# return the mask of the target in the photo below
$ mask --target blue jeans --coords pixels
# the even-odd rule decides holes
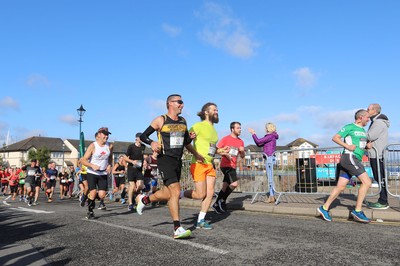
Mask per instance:
[[[266,163],[266,172],[268,179],[269,190],[270,196],[274,196],[275,192],[275,188],[273,176],[273,168],[276,159],[275,156],[266,156],[265,165]]]

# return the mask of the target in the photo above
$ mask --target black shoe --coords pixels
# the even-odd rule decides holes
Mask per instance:
[[[95,212],[88,212],[86,216],[86,219],[90,219],[88,220],[93,219],[95,218],[94,213]]]
[[[84,195],[82,195],[80,199],[80,207],[84,207],[85,205],[86,200],[86,196]]]
[[[216,201],[212,206],[212,207],[217,214],[222,214],[223,212],[220,208],[218,203]]]

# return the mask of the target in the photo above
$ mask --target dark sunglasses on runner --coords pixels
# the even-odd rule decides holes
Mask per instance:
[[[178,102],[176,103],[181,104],[185,103],[181,100],[174,100],[169,102]]]

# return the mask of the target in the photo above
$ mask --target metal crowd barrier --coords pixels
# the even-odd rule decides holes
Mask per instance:
[[[387,182],[386,188],[389,195],[398,198],[400,201],[400,144],[389,144],[384,151],[384,158],[385,174]]]
[[[325,148],[302,149],[292,150],[280,150],[275,152],[276,160],[274,167],[274,189],[277,198],[275,204],[279,204],[282,198],[288,195],[323,195],[328,196],[336,185],[337,167],[341,155],[343,151],[343,147],[329,147]],[[257,167],[252,166],[242,170],[238,167],[237,172],[239,179],[239,184],[235,191],[253,195],[251,204],[265,198],[269,193],[269,186],[266,174],[264,161]],[[384,160],[385,168],[388,186],[386,186],[389,195],[400,198],[400,144],[391,144],[385,149]],[[378,196],[382,187],[382,179],[378,168],[378,182],[375,182],[367,155],[364,156],[362,162],[368,174],[373,180],[373,184],[369,190],[366,197],[373,197]],[[182,172],[180,184],[182,190],[194,189],[194,183],[190,171],[190,161],[186,160],[182,162]],[[357,195],[359,183],[357,178],[353,177],[349,183],[344,193]],[[216,170],[217,175],[215,191],[219,192],[222,185],[223,175],[218,167]]]
[[[280,150],[275,153],[276,159],[276,163],[274,166],[274,191],[277,197],[275,204],[279,203],[282,197],[286,195],[329,195],[332,189],[336,184],[336,170],[343,148],[341,147],[329,147],[327,148],[288,150]],[[268,179],[266,174],[264,161],[260,167],[247,170],[236,170],[240,179],[238,187],[236,191],[253,195],[252,203],[265,198],[269,193],[269,188]],[[358,179],[353,177],[346,189],[344,193],[357,194],[359,183]],[[369,191],[366,197],[372,197],[379,194],[381,187],[379,182],[374,182]],[[369,176],[373,179],[371,166],[366,155],[363,159],[363,163]]]

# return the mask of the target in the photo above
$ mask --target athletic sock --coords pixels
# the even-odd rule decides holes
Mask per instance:
[[[197,222],[201,222],[200,221],[205,219],[206,213],[204,212],[200,212],[198,218]]]
[[[95,200],[93,200],[89,198],[88,198],[87,202],[88,200],[88,210],[89,212],[93,212],[93,211],[95,204]]]
[[[150,203],[150,198],[148,196],[144,196],[142,199],[142,203],[146,205]]]
[[[231,194],[233,190],[228,186],[225,191],[224,194],[223,198],[222,198],[225,202],[226,200],[230,194]]]
[[[124,199],[126,194],[126,189],[124,188],[121,194],[121,199]]]
[[[225,192],[221,189],[219,193],[218,194],[216,201],[216,203],[221,199],[223,199],[225,194]]]
[[[174,227],[174,231],[181,226],[181,224],[179,220],[177,221],[173,221]]]

